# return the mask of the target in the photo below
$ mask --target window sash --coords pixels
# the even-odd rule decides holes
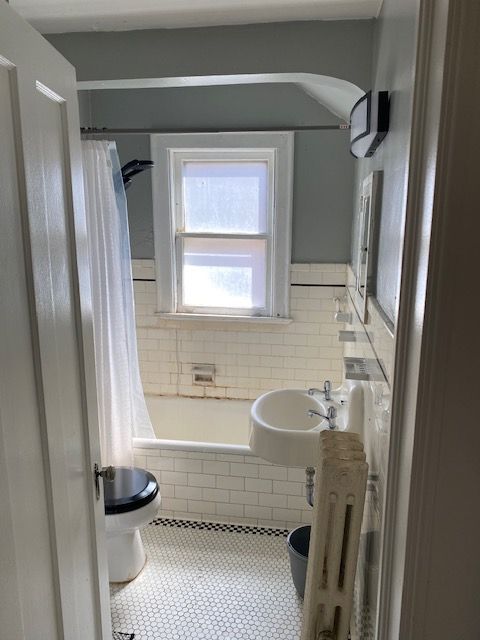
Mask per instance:
[[[198,150],[170,150],[170,156],[171,178],[173,186],[174,223],[175,253],[175,264],[174,268],[176,285],[175,310],[180,313],[198,313],[226,315],[267,316],[272,316],[273,290],[273,233],[275,221],[275,149],[219,149],[215,148]],[[268,171],[266,233],[237,233],[189,232],[185,231],[185,210],[183,198],[183,164],[189,161],[235,162],[246,161],[258,161],[267,162]],[[265,305],[261,307],[244,308],[224,307],[210,307],[206,306],[194,307],[183,304],[183,238],[242,239],[248,240],[257,239],[266,239],[266,261]]]
[[[173,194],[172,209],[175,213],[175,232],[185,232],[185,225],[183,195],[182,169],[183,163],[190,161],[220,162],[259,161],[267,162],[268,168],[268,192],[266,233],[272,235],[275,210],[275,164],[276,156],[275,149],[248,149],[238,148],[222,149],[213,148],[197,150],[181,150],[169,149],[170,172]]]
[[[261,239],[268,240],[272,238],[271,234],[265,233],[215,233],[193,232],[186,232],[182,231],[175,234],[177,238],[190,238],[225,239],[235,239],[244,240]]]
[[[182,221],[177,222],[177,228],[187,231],[205,233],[213,232],[234,233],[268,233],[269,206],[271,210],[272,178],[274,171],[274,157],[267,156],[254,158],[246,151],[229,153],[222,152],[220,159],[218,153],[205,155],[202,160],[181,157],[175,170],[179,172],[179,197],[183,200],[179,217],[183,217]],[[195,179],[189,168],[191,165],[202,166],[199,176]],[[216,212],[219,216],[216,227],[213,218]],[[253,217],[249,220],[250,213]],[[204,176],[204,180],[199,177]]]
[[[184,238],[211,238],[212,234],[201,234],[197,233],[193,234],[182,233],[177,236],[175,244],[176,295],[176,305],[175,310],[179,313],[189,313],[215,315],[256,316],[262,317],[271,315],[272,289],[271,290],[272,270],[272,265],[268,255],[271,255],[271,240],[266,234],[250,235],[246,236],[242,233],[240,240],[250,241],[259,239],[266,241],[265,269],[265,304],[261,306],[241,307],[193,306],[183,303],[183,289],[184,285],[183,280],[184,255],[183,242]],[[234,234],[221,234],[220,239],[234,240],[239,238]]]

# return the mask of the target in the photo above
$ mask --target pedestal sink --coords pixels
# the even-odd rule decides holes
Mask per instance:
[[[329,428],[327,420],[315,415],[310,417],[307,412],[312,409],[326,415],[329,405],[334,403],[325,401],[316,396],[310,396],[304,389],[280,389],[263,394],[252,405],[251,418],[250,448],[255,455],[275,464],[296,467],[316,466],[318,440],[320,431]],[[337,430],[346,430],[346,411],[341,405],[338,409],[337,424]]]

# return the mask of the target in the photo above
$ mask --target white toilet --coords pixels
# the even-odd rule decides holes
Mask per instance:
[[[144,527],[155,518],[160,506],[161,496],[156,478],[146,470],[139,468],[117,467],[115,477],[113,481],[104,482],[104,491],[106,522],[108,565],[110,582],[127,582],[133,580],[140,572],[146,563],[146,556],[139,530]]]

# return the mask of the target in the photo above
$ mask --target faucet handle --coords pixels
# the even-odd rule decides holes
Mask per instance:
[[[328,422],[329,429],[336,429],[336,422],[335,422],[337,415],[337,409],[333,406],[329,406],[327,412],[327,416],[317,410],[311,409],[307,410],[308,417],[318,416],[327,420]]]
[[[327,411],[327,415],[328,419],[335,419],[337,416],[337,411],[336,407],[332,406],[329,406]]]
[[[331,400],[331,382],[330,380],[326,380],[325,379],[323,388],[325,399],[327,401]]]

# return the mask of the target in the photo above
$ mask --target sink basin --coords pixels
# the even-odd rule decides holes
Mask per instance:
[[[328,421],[318,416],[308,417],[308,410],[313,409],[325,415],[330,403],[322,401],[317,397],[308,395],[307,391],[303,389],[280,389],[263,394],[252,405],[251,418],[250,448],[255,455],[273,463],[288,466],[299,467],[316,466],[318,440],[320,431],[328,428]],[[345,429],[343,412],[339,409],[337,420],[337,429]]]

